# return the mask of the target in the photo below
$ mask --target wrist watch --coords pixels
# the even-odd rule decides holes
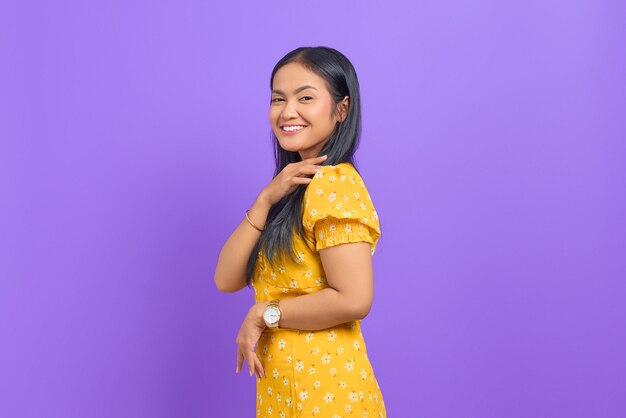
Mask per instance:
[[[281,312],[279,306],[279,300],[273,300],[265,307],[263,314],[263,318],[267,327],[272,328],[278,328],[278,324],[281,317]]]

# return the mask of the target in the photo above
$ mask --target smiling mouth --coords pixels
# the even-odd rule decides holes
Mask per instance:
[[[301,130],[305,128],[307,126],[303,125],[299,125],[295,126],[285,126],[281,127],[281,130],[284,132],[296,132]]]

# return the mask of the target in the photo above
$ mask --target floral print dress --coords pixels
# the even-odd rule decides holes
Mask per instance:
[[[381,391],[368,357],[359,319],[326,329],[315,331],[265,328],[255,349],[265,372],[265,377],[256,379],[256,416],[262,418],[313,417],[336,418],[342,417],[377,418],[386,417],[386,410]],[[361,177],[352,164],[346,162],[336,165],[322,166],[307,186],[303,199],[303,226],[309,243],[305,242],[294,232],[294,243],[298,262],[283,259],[274,270],[260,252],[252,283],[256,302],[290,298],[315,292],[328,287],[318,250],[338,244],[363,241],[371,243],[371,255],[374,255],[381,232],[379,220],[371,198]]]

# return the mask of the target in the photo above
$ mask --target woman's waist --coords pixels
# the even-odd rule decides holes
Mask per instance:
[[[266,327],[263,332],[270,334],[284,333],[296,335],[302,335],[309,338],[316,335],[326,335],[331,341],[333,337],[333,333],[342,332],[349,332],[360,331],[360,326],[361,320],[356,320],[336,325],[328,328],[317,330],[309,330],[285,328],[272,328]]]

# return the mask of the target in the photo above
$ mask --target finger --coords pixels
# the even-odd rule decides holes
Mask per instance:
[[[310,161],[308,160],[315,161],[322,161],[326,159],[327,157],[327,155],[323,155],[321,156],[313,157],[306,160],[304,161]]]
[[[303,177],[293,177],[293,183],[296,184],[307,184],[311,182],[312,180],[311,178]]]
[[[250,376],[251,376],[254,374],[255,370],[255,364],[253,356],[254,356],[254,352],[248,352],[248,355],[246,356],[246,360],[249,366]]]
[[[260,376],[263,377],[265,377],[265,373],[260,360],[256,354],[255,357],[255,361],[256,367]]]
[[[239,373],[242,367],[243,359],[243,354],[239,348],[237,350],[237,362],[236,373]]]

